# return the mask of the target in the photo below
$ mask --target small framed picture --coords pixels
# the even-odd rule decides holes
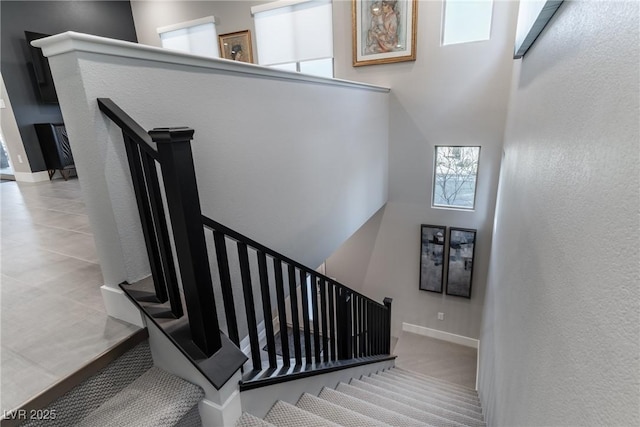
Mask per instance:
[[[219,42],[220,54],[221,58],[242,62],[253,63],[252,47],[250,31],[248,30],[247,30],[224,34],[218,36]]]
[[[420,290],[442,293],[443,291],[444,255],[446,227],[442,226],[426,225],[421,225],[420,275],[419,286]]]
[[[449,256],[446,294],[470,298],[473,273],[475,251],[476,235],[477,231],[473,229],[464,229],[451,227],[449,231]]]
[[[409,61],[414,61],[416,57],[417,9],[417,0],[352,0],[352,27],[353,49],[353,66],[358,66]]]

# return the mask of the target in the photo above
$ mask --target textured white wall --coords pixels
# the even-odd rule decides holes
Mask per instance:
[[[192,147],[203,213],[312,268],[318,266],[386,202],[388,177],[388,90],[320,79],[287,78],[292,74],[252,65],[197,57],[144,46],[79,35],[62,35],[43,50],[50,61],[95,236],[105,280],[110,286],[125,280],[136,280],[149,273],[122,143],[115,126],[98,111],[96,97],[109,97],[146,129],[171,126],[189,126],[196,130]],[[78,47],[63,54],[67,45],[73,44]]]
[[[391,88],[389,142],[389,202],[372,220],[327,261],[327,273],[361,288],[366,295],[379,299],[389,296],[393,298],[393,335],[397,337],[404,322],[436,329],[478,339],[489,258],[494,209],[511,73],[517,2],[495,1],[491,41],[440,47],[440,22],[442,14],[442,2],[420,0],[418,10],[417,61],[357,68],[351,66],[351,2],[334,2],[335,65],[336,77],[384,85]],[[418,290],[421,223],[473,228],[479,229],[471,300]],[[447,144],[482,145],[477,193],[477,206],[474,212],[431,208],[434,146]],[[445,312],[445,321],[437,320],[437,312]]]
[[[640,426],[640,342],[640,266],[639,262],[640,216],[639,3],[630,1],[600,2],[565,1],[540,37],[521,62],[520,72],[515,74],[496,213],[496,224],[481,337],[479,390],[489,425],[505,426],[532,425]]]

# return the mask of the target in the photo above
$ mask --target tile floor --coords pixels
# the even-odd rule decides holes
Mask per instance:
[[[0,182],[0,378],[0,410],[10,410],[19,406],[137,330],[138,328],[107,316],[100,292],[102,277],[91,230],[85,210],[77,177],[66,181],[59,179],[35,184],[11,182]]]

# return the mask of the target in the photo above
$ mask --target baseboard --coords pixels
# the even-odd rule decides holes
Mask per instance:
[[[122,290],[104,285],[100,287],[107,314],[112,317],[122,320],[142,328],[147,327],[140,311],[127,297]]]
[[[14,172],[15,180],[19,182],[31,182],[31,183],[47,181],[49,180],[48,171],[42,171],[33,173],[23,172]]]
[[[449,342],[478,349],[479,347],[479,340],[463,336],[442,331],[403,322],[402,325],[402,330],[420,335],[438,339]]]

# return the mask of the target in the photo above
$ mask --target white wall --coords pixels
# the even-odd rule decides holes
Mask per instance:
[[[203,213],[308,266],[317,267],[386,202],[388,177],[388,89],[304,76],[231,61],[211,59],[145,46],[88,36],[67,33],[47,40],[44,53],[49,56],[62,111],[69,133],[106,284],[113,286],[124,280],[137,280],[149,272],[119,130],[98,110],[96,97],[109,97],[145,128],[189,125],[196,131],[192,147]]]
[[[515,73],[513,100],[510,109],[496,215],[496,225],[481,335],[479,390],[489,425],[543,425],[624,426],[639,425],[640,284],[639,243],[640,178],[639,81],[640,70],[639,7],[637,1],[615,2],[564,1],[550,23],[521,62],[521,69]]]
[[[355,68],[351,66],[351,2],[334,1],[335,77],[391,86],[391,100],[389,170],[389,203],[366,226],[349,240],[346,246],[327,261],[327,274],[356,286],[365,286],[361,289],[366,295],[380,300],[386,296],[393,297],[393,335],[398,336],[403,321],[478,339],[489,257],[495,199],[501,155],[511,72],[517,3],[495,1],[491,41],[440,47],[440,21],[442,14],[442,1],[420,1],[418,9],[417,61]],[[418,290],[419,274],[420,227],[422,223],[479,229],[471,300]],[[431,208],[434,146],[438,144],[482,145],[478,180],[477,205],[474,213]],[[445,312],[445,321],[437,321],[437,312]]]

